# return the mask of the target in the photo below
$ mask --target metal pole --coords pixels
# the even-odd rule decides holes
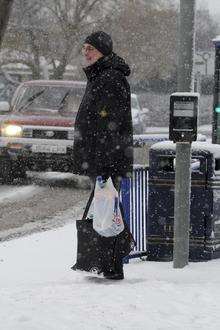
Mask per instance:
[[[195,35],[195,10],[196,0],[180,0],[180,10],[179,33],[179,39],[178,62],[178,92],[188,92],[193,90],[193,66],[194,58],[193,53],[194,55]]]
[[[189,234],[190,212],[190,198],[191,176],[190,169],[191,147],[191,143],[179,142],[176,145],[176,162],[175,185],[174,217],[174,237],[173,260],[173,268],[182,268],[188,264],[189,252]],[[194,25],[195,19],[195,8],[196,0],[180,0],[180,14],[179,37],[179,43],[178,88],[178,92],[188,92],[193,91],[194,87],[193,71],[194,55],[195,33]]]
[[[201,72],[199,71],[197,71],[196,75],[195,79],[196,77],[196,93],[197,91],[200,95],[201,91]]]
[[[175,268],[182,268],[188,264],[189,246],[189,229],[190,207],[190,195],[191,177],[190,168],[191,148],[191,144],[187,142],[185,143],[181,142],[176,144],[176,160],[175,183],[175,202],[174,219],[175,217],[174,226],[174,243],[173,266]]]
[[[213,40],[215,47],[215,62],[214,81],[213,102],[213,111],[212,130],[212,143],[215,144],[220,144],[220,133],[219,126],[220,106],[220,37],[217,37],[217,38]]]

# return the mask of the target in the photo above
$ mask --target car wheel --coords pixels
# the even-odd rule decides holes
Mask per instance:
[[[5,184],[11,184],[16,179],[26,179],[26,173],[25,169],[20,163],[15,161],[7,160],[5,161],[1,161],[0,175],[1,181]]]
[[[12,173],[12,169],[11,162],[7,160],[1,160],[0,175],[0,176],[2,183],[6,184],[7,183],[12,183],[14,179]]]

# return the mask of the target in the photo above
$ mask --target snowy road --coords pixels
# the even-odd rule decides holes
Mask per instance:
[[[0,198],[0,205],[6,203],[10,201],[15,201],[25,199],[25,198],[33,196],[35,194],[40,193],[43,189],[37,186],[33,185],[24,186],[16,187],[8,185],[3,185],[2,187],[1,185]]]
[[[46,228],[64,224],[63,220],[59,220],[62,213],[67,210],[72,210],[72,216],[81,212],[89,193],[89,183],[87,178],[77,178],[71,174],[53,173],[28,173],[28,181],[15,185],[0,185],[0,240],[4,240],[10,237],[20,235],[29,232],[43,230]],[[52,219],[56,219],[55,223]]]

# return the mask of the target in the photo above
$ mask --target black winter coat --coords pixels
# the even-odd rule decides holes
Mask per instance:
[[[88,80],[86,90],[77,114],[75,122],[75,131],[73,153],[74,173],[82,175],[95,176],[101,175],[108,176],[113,175],[125,177],[130,175],[132,171],[133,159],[133,134],[132,127],[130,87],[126,78],[130,73],[129,67],[122,58],[113,53],[107,57],[103,57],[94,64],[84,69]]]

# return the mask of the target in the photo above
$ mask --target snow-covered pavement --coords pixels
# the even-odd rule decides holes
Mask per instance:
[[[201,263],[192,263],[187,267],[181,270],[173,270],[172,263],[146,262],[136,260],[125,266],[125,280],[116,282],[94,277],[86,273],[75,272],[70,270],[70,266],[74,263],[76,252],[76,237],[75,222],[61,228],[40,233],[13,240],[0,243],[0,312],[1,330],[87,330],[91,329],[98,330],[108,329],[157,330],[197,329],[214,330],[220,329],[220,260]]]

